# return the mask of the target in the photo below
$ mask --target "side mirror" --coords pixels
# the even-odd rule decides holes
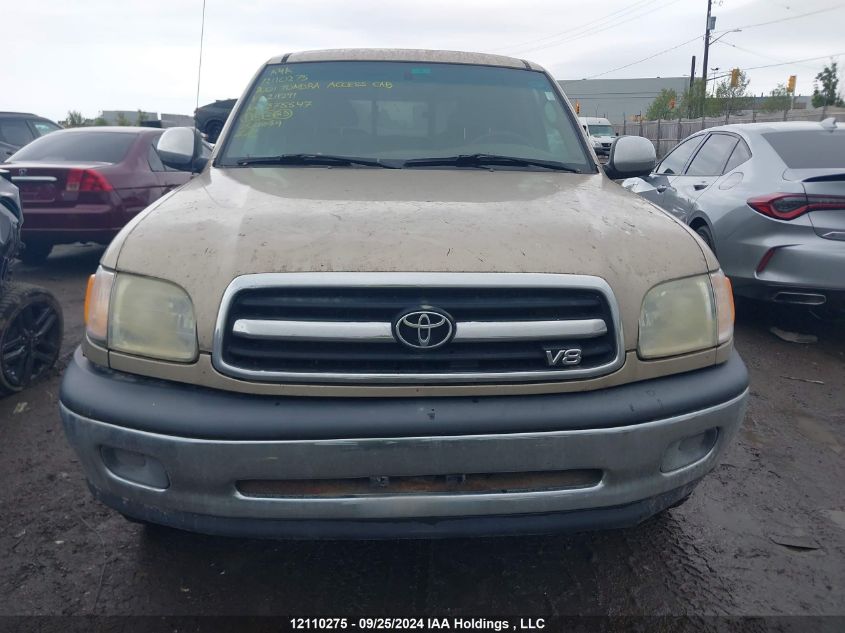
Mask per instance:
[[[611,146],[608,161],[604,168],[606,173],[610,178],[615,180],[633,177],[645,176],[651,173],[656,164],[656,151],[651,141],[643,137],[635,136],[622,136],[615,139]]]
[[[208,161],[208,157],[203,150],[203,142],[199,131],[194,128],[184,127],[168,128],[157,141],[156,149],[163,163],[168,167],[182,171],[200,172],[204,169]]]

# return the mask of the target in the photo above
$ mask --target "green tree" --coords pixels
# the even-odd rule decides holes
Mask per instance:
[[[761,110],[767,112],[775,112],[790,109],[792,102],[792,98],[784,84],[778,84],[778,86],[771,91],[768,97],[762,99]]]
[[[67,117],[65,123],[65,127],[71,128],[76,127],[82,127],[87,125],[87,123],[80,111],[71,110],[67,112]]]
[[[108,126],[109,124],[107,120],[101,115],[94,119],[93,124],[93,125],[98,126]]]
[[[715,98],[706,100],[705,106],[709,116],[716,116],[727,115],[747,109],[753,104],[753,97],[747,93],[747,89],[750,83],[750,81],[745,73],[740,71],[737,86],[731,86],[730,77],[725,77],[721,82],[716,85],[715,94]]]
[[[651,104],[646,112],[645,117],[648,120],[667,119],[678,118],[682,111],[678,109],[678,103],[679,99],[675,90],[663,88]]]
[[[132,126],[131,122],[127,119],[123,113],[119,113],[117,117],[117,125],[120,126]]]
[[[838,90],[839,82],[837,62],[833,61],[829,66],[825,66],[823,70],[816,75],[814,83],[814,88],[812,98],[812,106],[816,108],[826,106],[837,106],[841,107],[845,106],[841,95]]]
[[[693,83],[692,88],[685,89],[680,101],[680,111],[688,118],[698,118],[704,115],[705,93],[703,81],[697,78]]]

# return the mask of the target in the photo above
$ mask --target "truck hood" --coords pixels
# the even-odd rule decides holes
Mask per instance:
[[[461,169],[278,168],[278,167],[211,169],[146,210],[123,230],[103,257],[104,266],[172,281],[187,289],[195,305],[200,348],[209,351],[220,299],[227,285],[238,275],[263,272],[347,271],[578,273],[602,277],[612,286],[620,306],[627,348],[635,348],[638,316],[645,291],[660,281],[706,272],[709,263],[697,241],[687,229],[648,202],[598,174],[579,175],[556,172]]]

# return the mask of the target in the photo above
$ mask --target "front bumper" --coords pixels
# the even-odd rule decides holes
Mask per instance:
[[[314,399],[243,396],[140,378],[96,368],[77,353],[63,382],[61,412],[68,440],[75,447],[95,496],[128,516],[200,532],[282,538],[371,538],[509,534],[626,526],[636,524],[685,497],[703,475],[713,468],[743,419],[747,393],[747,372],[737,354],[721,366],[589,393],[473,398]],[[368,494],[357,496],[248,496],[236,485],[242,481],[391,478],[478,473],[522,473],[565,470],[601,471],[600,479],[588,486],[560,489],[427,494]],[[164,467],[170,484],[163,490],[135,483],[116,475],[104,461],[102,447],[122,449],[152,457]],[[716,429],[715,443],[696,461],[670,472],[661,472],[664,453],[673,442]],[[417,424],[428,421],[432,432],[422,435]],[[176,419],[168,406],[180,399]],[[492,430],[479,433],[479,421]]]

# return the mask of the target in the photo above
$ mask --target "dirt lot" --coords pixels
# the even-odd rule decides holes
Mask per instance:
[[[486,615],[507,614],[679,614],[710,615],[845,614],[845,333],[842,326],[824,325],[805,314],[777,314],[765,307],[740,305],[736,343],[752,374],[752,395],[746,423],[722,464],[704,481],[687,504],[632,530],[567,536],[469,540],[379,542],[272,542],[215,538],[163,530],[147,531],[91,500],[80,469],[63,436],[57,409],[59,374],[19,395],[0,401],[0,575],[0,615],[57,614],[237,615],[365,613],[397,614],[426,613]],[[16,278],[45,285],[59,296],[66,313],[64,364],[80,338],[82,302],[86,275],[94,270],[101,250],[89,247],[59,248],[42,269],[17,268]],[[817,345],[799,345],[780,341],[768,331],[773,322],[819,335]]]

